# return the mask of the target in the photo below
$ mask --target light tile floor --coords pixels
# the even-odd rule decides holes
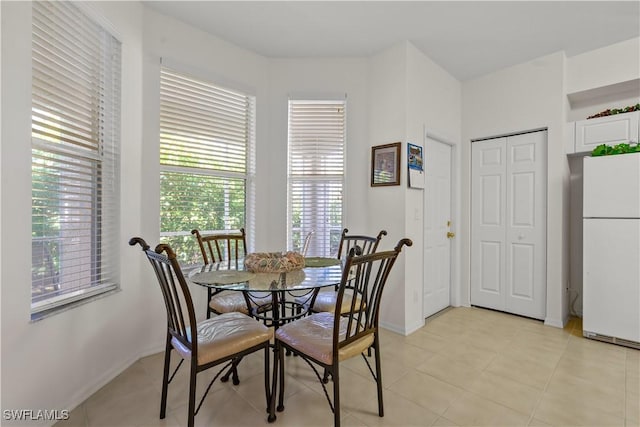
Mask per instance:
[[[573,319],[564,330],[546,326],[538,321],[478,308],[456,308],[447,310],[429,319],[423,328],[407,337],[383,330],[381,336],[385,413],[383,418],[378,417],[375,385],[362,359],[357,357],[344,363],[341,372],[342,425],[348,426],[640,426],[640,351],[583,338],[580,319]],[[70,419],[59,423],[58,427],[87,426],[186,426],[187,369],[185,365],[170,387],[166,420],[158,420],[163,354],[156,354],[140,360],[72,411]],[[260,352],[244,360],[240,366],[240,386],[216,382],[195,420],[197,426],[267,426],[262,372],[263,360]],[[332,426],[333,417],[320,386],[309,367],[298,358],[287,357],[285,409],[273,425],[283,427]],[[202,393],[215,369],[199,375],[198,396]]]

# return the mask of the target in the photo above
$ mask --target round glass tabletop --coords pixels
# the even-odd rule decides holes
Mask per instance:
[[[338,285],[342,277],[342,263],[331,263],[332,265],[322,265],[327,263],[318,263],[322,266],[314,267],[306,267],[302,269],[283,273],[263,273],[259,272],[253,273],[244,270],[244,263],[240,262],[237,269],[234,264],[230,266],[226,263],[209,264],[193,270],[188,277],[193,283],[218,289],[245,291],[281,291],[304,290]]]

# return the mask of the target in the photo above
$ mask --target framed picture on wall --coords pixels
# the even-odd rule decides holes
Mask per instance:
[[[396,143],[374,146],[372,147],[371,158],[371,187],[400,185],[400,173],[401,141]]]
[[[417,188],[421,189],[424,188],[423,158],[423,147],[411,143],[407,143],[407,154],[408,176],[407,174],[408,182],[408,186],[411,188]]]
[[[407,156],[408,166],[410,169],[414,169],[419,171],[423,171],[423,158],[422,147],[414,144],[408,143],[407,146]]]

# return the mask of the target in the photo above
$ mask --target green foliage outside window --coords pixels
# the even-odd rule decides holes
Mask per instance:
[[[199,248],[196,240],[190,231],[196,228],[204,232],[245,228],[245,179],[216,177],[206,175],[169,172],[161,173],[160,190],[161,234],[163,234],[162,241],[169,244],[175,251],[181,263],[190,264],[202,262]]]
[[[47,172],[46,161],[42,166],[38,166],[38,162],[34,156],[32,163],[32,263],[31,267],[32,279],[32,298],[45,297],[58,287],[57,279],[60,269],[59,237],[60,229],[60,206],[51,204],[49,200],[54,200],[58,193],[60,177]],[[37,150],[33,150],[35,155],[42,158],[42,153]]]

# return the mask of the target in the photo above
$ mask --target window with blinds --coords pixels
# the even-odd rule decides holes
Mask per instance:
[[[32,13],[32,317],[37,318],[55,310],[118,287],[119,271],[119,164],[121,43],[71,2],[33,2]]]
[[[306,236],[313,231],[306,255],[332,257],[336,256],[343,224],[343,194],[345,167],[345,140],[346,124],[345,101],[319,101],[289,100],[288,134],[288,245],[291,250],[301,251]]]
[[[203,234],[224,230],[236,230],[244,227],[251,239],[251,218],[247,218],[247,203],[253,187],[253,148],[255,144],[255,100],[252,96],[218,86],[182,73],[163,67],[161,71],[160,106],[160,191],[161,239],[173,247],[182,265],[202,262],[199,248],[191,230],[198,228]]]

